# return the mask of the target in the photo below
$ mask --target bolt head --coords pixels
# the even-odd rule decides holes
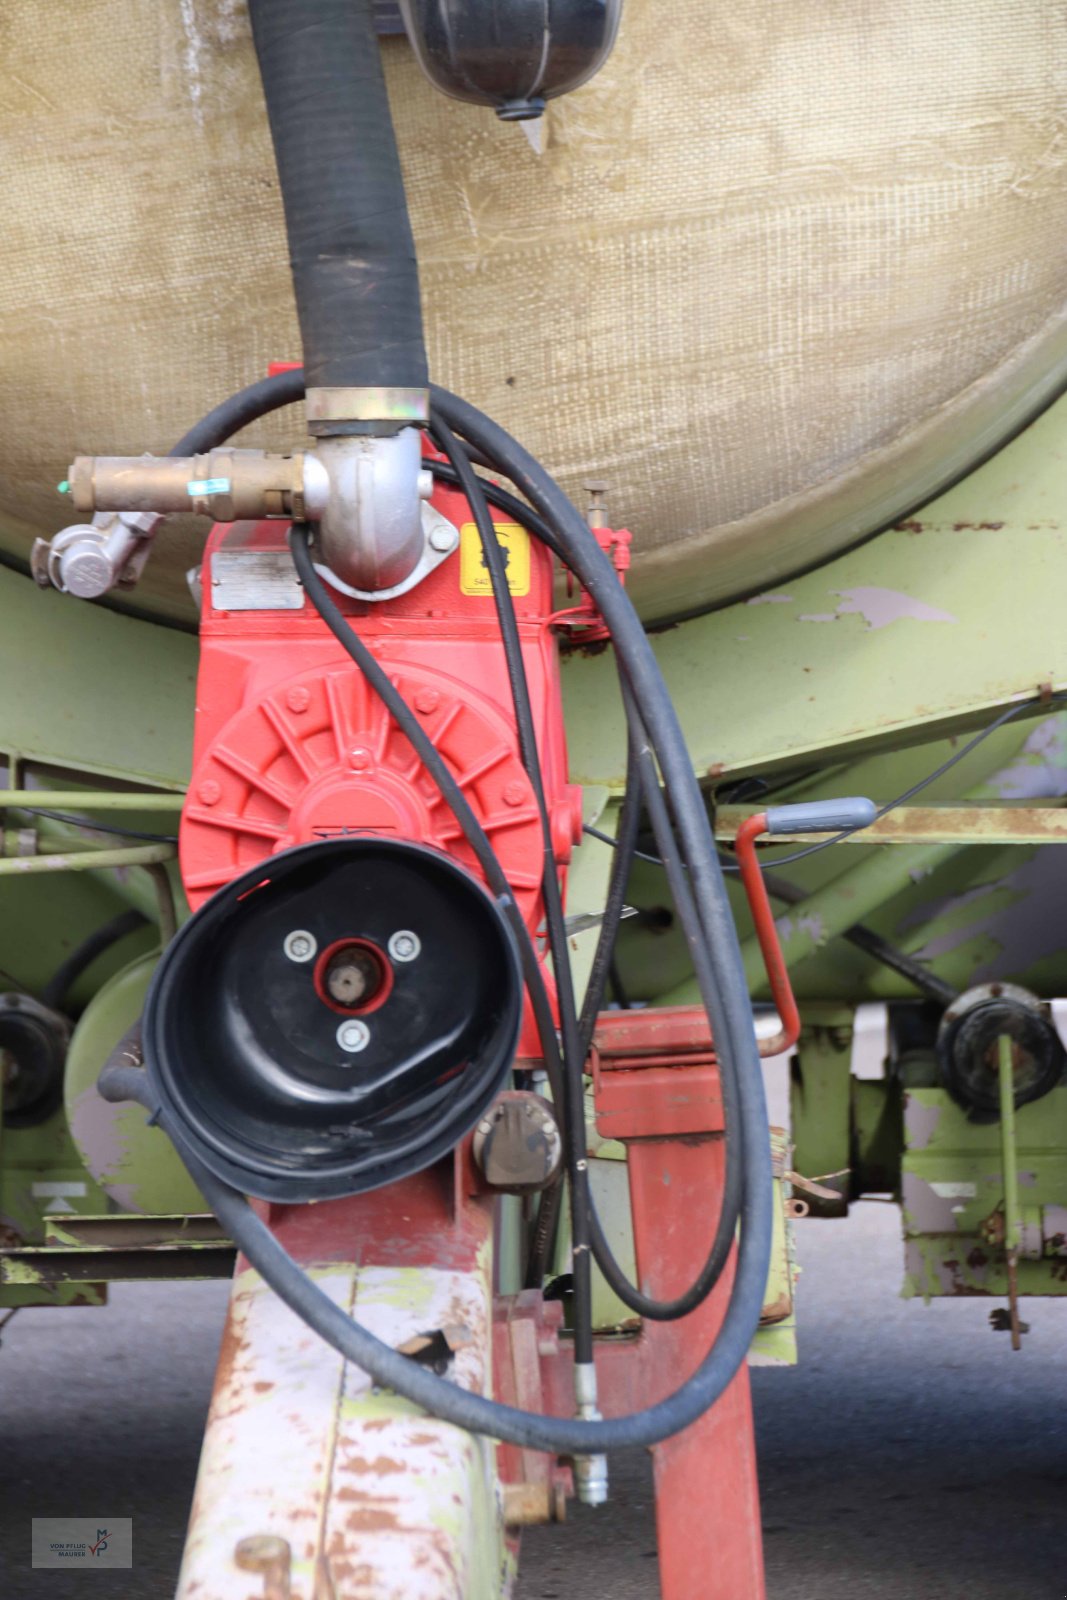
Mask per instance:
[[[371,754],[366,748],[358,746],[349,751],[349,764],[355,771],[366,771],[370,769],[373,763]]]
[[[341,1049],[347,1053],[353,1054],[364,1050],[370,1042],[370,1031],[366,1024],[359,1019],[348,1019],[340,1024],[336,1033],[337,1042]]]
[[[310,703],[310,691],[306,686],[296,685],[289,689],[286,696],[286,703],[290,711],[296,714],[300,714],[306,711]]]
[[[237,1567],[244,1571],[263,1573],[279,1569],[287,1573],[291,1564],[291,1548],[287,1541],[275,1535],[252,1535],[239,1540],[234,1549],[234,1560]]]
[[[313,959],[317,952],[317,941],[312,933],[306,930],[297,929],[292,931],[286,936],[283,947],[286,955],[291,961],[303,964]]]
[[[454,549],[457,542],[457,533],[451,525],[447,526],[438,525],[431,532],[429,541],[432,549],[438,553],[445,554]]]
[[[222,795],[221,785],[217,780],[208,778],[204,780],[198,787],[197,793],[200,801],[207,806],[212,806],[218,803]]]
[[[390,937],[388,944],[388,952],[394,961],[401,962],[409,962],[415,960],[421,952],[421,941],[415,933],[409,930],[399,930]]]
[[[417,691],[413,702],[416,710],[420,713],[426,715],[430,714],[437,709],[440,703],[440,695],[435,689],[423,688]]]
[[[526,786],[517,779],[506,784],[503,790],[502,797],[505,804],[511,807],[516,807],[522,805],[527,796]]]

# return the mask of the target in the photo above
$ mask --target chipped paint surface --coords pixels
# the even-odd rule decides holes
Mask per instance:
[[[246,1269],[234,1282],[178,1591],[178,1600],[250,1600],[249,1576],[233,1564],[236,1541],[254,1534],[278,1535],[291,1545],[293,1600],[310,1600],[324,1589],[326,1569],[338,1600],[497,1600],[508,1594],[513,1568],[502,1539],[493,1446],[425,1415],[390,1392],[376,1390],[362,1371],[344,1361],[284,1306],[255,1273]],[[490,1303],[486,1251],[475,1273],[341,1265],[312,1272],[321,1289],[393,1348],[429,1329],[459,1323],[471,1331],[471,1341],[458,1350],[448,1376],[463,1386],[485,1393],[489,1382]]]
[[[1044,961],[1059,958],[1064,947],[1063,907],[1067,884],[1067,846],[1049,845],[1018,852],[1014,869],[1000,874],[995,881],[979,884],[962,893],[913,905],[899,926],[901,933],[911,928],[930,927],[930,934],[914,952],[919,959],[933,962],[968,945],[974,945],[975,959],[967,978],[971,984],[1020,976]]]
[[[1067,795],[1067,718],[1059,714],[1042,721],[1029,733],[1019,754],[1009,766],[988,779],[986,787],[999,798],[1021,800],[1046,799]]]
[[[926,1149],[935,1134],[942,1115],[942,1105],[940,1101],[930,1102],[913,1093],[905,1096],[905,1135],[908,1149],[918,1151]]]
[[[1004,1249],[996,1243],[996,1220],[1005,1202],[999,1122],[976,1123],[940,1088],[910,1088],[905,1091],[905,1151],[902,1164],[902,1219],[905,1238],[905,1297],[1004,1295],[1008,1289]],[[1018,1265],[1020,1294],[1061,1295],[1067,1292],[1067,1267],[1061,1254],[1063,1223],[1067,1217],[1062,1194],[1063,1155],[1067,1145],[1067,1086],[1016,1109],[1016,1143],[1019,1161],[1018,1186],[1025,1195],[1023,1238],[1025,1255]]]
[[[843,616],[860,615],[870,631],[878,630],[901,620],[909,620],[927,623],[958,623],[958,617],[901,591],[885,587],[868,585],[829,592],[840,597],[834,612],[804,613],[797,619],[802,622],[817,623],[832,622]]]
[[[777,924],[780,939],[784,942],[792,939],[796,936],[806,938],[815,946],[821,946],[826,940],[828,936],[824,918],[817,914],[798,913],[793,917],[788,916],[778,919]]]

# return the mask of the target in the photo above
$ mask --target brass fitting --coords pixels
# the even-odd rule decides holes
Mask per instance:
[[[288,455],[268,454],[262,451],[225,449],[191,457],[77,457],[68,472],[71,498],[78,512],[104,511],[171,514],[183,512],[209,516],[219,522],[274,516],[290,516],[299,520],[321,514],[329,487],[322,465],[299,452]]]

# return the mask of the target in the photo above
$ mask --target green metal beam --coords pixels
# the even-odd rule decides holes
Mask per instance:
[[[0,567],[0,679],[7,687],[0,713],[0,747],[28,761],[167,788],[182,788],[188,781],[194,714],[198,642],[194,636],[136,619],[51,591],[42,591],[28,579]]]
[[[709,778],[826,762],[877,747],[926,740],[981,724],[1007,705],[1036,695],[1040,685],[1067,686],[1067,639],[1062,616],[1063,572],[1067,563],[1067,530],[1062,525],[1062,451],[1067,405],[1060,403],[980,470],[904,524],[776,590],[678,626],[655,637],[656,651],[680,715],[698,773]],[[625,749],[613,654],[570,656],[563,673],[573,774],[576,780],[621,786]]]
[[[1015,845],[1024,846],[1067,843],[1067,808],[1043,805],[1007,804],[990,806],[980,805],[901,807],[883,816],[867,827],[840,838],[839,843],[866,846],[886,844],[903,845],[949,844],[990,846]],[[725,806],[718,809],[715,820],[716,838],[733,841],[743,821],[761,808]],[[774,844],[798,843],[805,846],[837,835],[775,833]]]

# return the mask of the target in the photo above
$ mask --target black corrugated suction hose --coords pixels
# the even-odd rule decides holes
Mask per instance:
[[[426,387],[428,377],[415,250],[370,0],[250,0],[249,10],[279,174],[308,387]]]

